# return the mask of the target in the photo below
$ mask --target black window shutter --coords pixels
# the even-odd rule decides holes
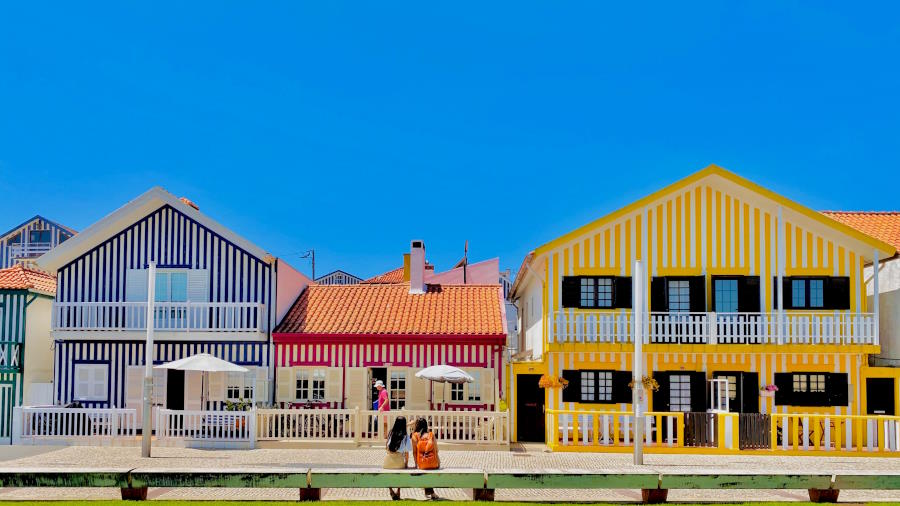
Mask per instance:
[[[633,377],[633,373],[630,371],[613,371],[613,382],[612,403],[626,403],[631,404],[633,400],[632,389],[628,386]]]
[[[792,300],[793,300],[791,292],[791,277],[786,276],[782,278],[784,302],[783,309],[792,309]],[[773,277],[773,309],[777,310],[778,306],[778,276]]]
[[[778,389],[775,394],[775,405],[793,405],[793,377],[792,373],[774,373],[774,379],[775,385]]]
[[[614,293],[615,299],[613,307],[618,308],[623,308],[628,309],[632,308],[632,277],[616,277],[615,282]]]
[[[706,299],[706,280],[705,276],[696,276],[689,279],[690,301],[690,308],[691,312],[707,312]]]
[[[709,389],[707,380],[706,373],[702,372],[691,372],[690,376],[691,402],[691,412],[706,412],[708,401],[708,393]]]
[[[655,312],[664,312],[668,311],[668,300],[666,292],[666,278],[662,277],[655,277],[651,279],[650,311]]]
[[[830,406],[848,406],[849,402],[849,394],[848,375],[845,373],[831,373],[826,376],[826,392],[828,392]]]
[[[653,403],[652,407],[653,411],[660,412],[660,411],[667,412],[670,410],[669,377],[670,373],[657,373],[652,376],[657,380],[659,387],[657,391],[653,392],[652,399]]]
[[[562,289],[561,294],[562,306],[568,308],[577,308],[580,304],[580,279],[576,276],[565,276],[562,280]]]
[[[824,296],[824,309],[846,310],[850,310],[850,286],[849,277],[831,277],[825,279]]]
[[[740,393],[742,406],[741,407],[741,412],[748,413],[759,413],[759,391],[760,387],[758,383],[759,379],[758,373],[741,373]]]
[[[563,370],[562,377],[569,382],[568,386],[562,390],[563,402],[581,402],[581,392],[580,379],[581,375],[580,371],[574,370]]]
[[[745,276],[738,279],[738,311],[744,313],[758,313],[760,310],[760,280],[758,276]]]

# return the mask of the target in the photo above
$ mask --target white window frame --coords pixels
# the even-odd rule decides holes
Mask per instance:
[[[229,401],[252,400],[254,399],[255,370],[251,369],[248,373],[232,372],[225,373],[225,399]],[[232,396],[235,391],[244,396]]]
[[[675,412],[690,412],[692,403],[691,392],[691,376],[684,374],[676,374],[669,377],[669,391],[670,411]],[[674,388],[677,384],[678,388]]]
[[[668,281],[667,294],[667,299],[669,308],[669,312],[676,313],[685,313],[690,312],[691,305],[690,294],[690,284],[689,280],[677,279]]]
[[[406,404],[406,393],[408,385],[408,379],[407,372],[403,370],[390,370],[388,374],[389,388],[389,397],[390,407],[392,410],[403,409]]]
[[[477,371],[468,371],[475,381],[471,383],[466,383],[466,401],[473,403],[481,403],[482,401],[481,395],[482,381],[482,374]]]
[[[101,402],[105,402],[109,400],[109,363],[75,363],[73,369],[73,400],[78,401]],[[79,372],[84,369],[88,369],[89,380],[87,386],[81,386],[79,379]],[[96,393],[98,385],[102,387],[102,396]],[[95,384],[94,379],[98,379],[96,372],[100,372],[99,381]]]
[[[321,403],[325,402],[327,372],[325,368],[304,368],[297,370],[295,377],[295,397],[298,402],[310,402]],[[305,388],[300,386],[301,381],[307,381]],[[316,398],[317,392],[321,392],[321,396]]]

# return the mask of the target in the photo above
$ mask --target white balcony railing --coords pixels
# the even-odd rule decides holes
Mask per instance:
[[[873,313],[853,313],[845,311],[825,312],[805,312],[785,311],[783,315],[777,312],[757,313],[683,313],[651,312],[645,320],[644,343],[663,344],[862,344],[877,345],[877,323]],[[632,343],[634,319],[631,311],[572,310],[556,312],[551,323],[550,340],[554,343]]]
[[[260,303],[241,303],[157,302],[152,316],[154,329],[162,331],[183,332],[253,332],[260,333],[266,331],[265,305]],[[138,331],[147,329],[147,302],[55,302],[53,308],[53,331]]]
[[[41,242],[39,243],[15,244],[9,245],[10,257],[15,259],[26,258],[34,258],[42,255],[52,249],[52,244],[48,242]]]

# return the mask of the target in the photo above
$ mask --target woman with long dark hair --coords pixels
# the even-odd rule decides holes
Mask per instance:
[[[438,453],[437,442],[432,431],[429,430],[427,420],[423,418],[417,418],[411,438],[414,461],[417,468],[423,470],[434,470],[440,468],[440,461]],[[438,498],[433,488],[425,488],[425,497],[433,500]]]
[[[407,432],[407,423],[405,417],[399,416],[395,420],[386,442],[386,453],[383,465],[384,469],[404,469],[408,467],[409,452],[412,450],[411,440]],[[399,487],[396,491],[389,487],[389,492],[393,500],[400,500],[400,491]]]

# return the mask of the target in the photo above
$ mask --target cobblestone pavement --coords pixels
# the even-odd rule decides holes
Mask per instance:
[[[744,472],[821,472],[825,473],[858,472],[872,473],[900,471],[900,459],[888,458],[680,455],[646,455],[644,467],[633,466],[631,454],[591,453],[551,453],[536,445],[519,448],[515,451],[442,451],[442,463],[445,468],[500,470],[588,470],[600,472],[654,471],[739,473]],[[41,447],[1,447],[0,452],[0,468],[29,467],[81,469],[120,467],[212,469],[297,468],[363,468],[380,469],[384,451],[378,448],[334,450],[318,449],[199,450],[172,448],[154,448],[152,458],[142,459],[138,448],[74,447],[57,448]],[[299,492],[292,489],[211,489],[159,488],[149,491],[150,499],[245,500],[281,499],[296,500]],[[496,500],[552,501],[595,501],[632,502],[640,500],[640,490],[539,490],[498,490]],[[787,501],[808,500],[807,492],[798,490],[751,491],[704,491],[672,490],[669,496],[671,501]],[[0,489],[0,500],[57,499],[118,499],[118,489],[8,489]],[[389,500],[387,490],[344,489],[323,491],[323,499]],[[841,502],[900,501],[900,491],[848,491],[841,491]],[[444,499],[470,499],[469,490],[449,489],[437,491]],[[403,490],[403,498],[425,499],[421,490]]]

